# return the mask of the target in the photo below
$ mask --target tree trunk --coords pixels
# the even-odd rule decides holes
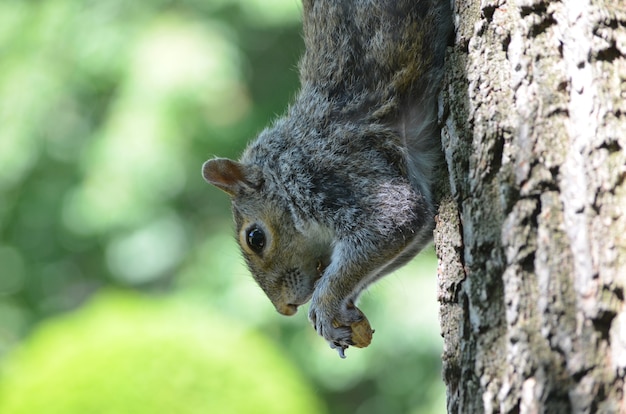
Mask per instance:
[[[457,31],[454,51],[449,55],[442,118],[442,136],[450,180],[450,196],[441,203],[435,239],[440,262],[439,291],[441,325],[445,343],[443,361],[449,413],[585,413],[589,412],[626,413],[625,389],[626,365],[626,315],[624,293],[626,282],[626,28],[626,2],[622,0],[456,0]]]

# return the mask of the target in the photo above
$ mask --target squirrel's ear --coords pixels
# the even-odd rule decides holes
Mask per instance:
[[[260,173],[256,168],[242,164],[232,160],[223,158],[217,158],[206,161],[203,165],[202,170],[203,177],[206,181],[214,185],[232,196],[236,195],[245,189],[255,189],[259,187],[261,183]]]

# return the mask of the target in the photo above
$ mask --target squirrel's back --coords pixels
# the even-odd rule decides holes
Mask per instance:
[[[314,159],[317,165],[332,165],[339,169],[352,168],[353,177],[360,176],[367,180],[370,175],[382,172],[376,161],[358,150],[379,148],[384,164],[391,159],[419,192],[430,201],[430,187],[432,174],[441,153],[437,125],[436,101],[442,75],[444,57],[452,26],[449,0],[303,0],[303,29],[306,51],[299,64],[301,89],[285,117],[279,119],[250,145],[242,157],[243,161],[259,165],[270,165],[269,170],[289,171],[292,177]],[[284,180],[290,202],[305,197],[301,204],[309,204],[310,186],[306,179]]]
[[[417,98],[435,94],[441,78],[441,71],[451,25],[449,0],[363,0],[347,1],[325,0],[304,0],[303,27],[306,52],[300,63],[302,88],[310,88],[360,113],[370,110],[382,118],[392,116],[394,112]]]

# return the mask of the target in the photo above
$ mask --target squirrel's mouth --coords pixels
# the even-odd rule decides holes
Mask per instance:
[[[295,304],[287,304],[276,308],[279,313],[283,315],[288,316],[294,315],[297,311],[299,305]]]
[[[325,261],[319,260],[316,267],[316,271],[315,276],[312,282],[312,288],[310,294],[303,300],[296,303],[289,303],[280,305],[276,307],[278,312],[284,315],[289,316],[293,315],[297,313],[298,307],[306,303],[310,300],[317,285],[323,276],[325,270],[328,266],[329,263]]]

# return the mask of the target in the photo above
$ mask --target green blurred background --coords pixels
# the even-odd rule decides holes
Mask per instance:
[[[112,413],[279,412],[262,410],[264,395],[294,411],[341,413],[445,413],[445,393],[440,376],[441,343],[437,319],[436,260],[431,250],[364,293],[360,306],[376,330],[372,345],[365,349],[350,348],[344,361],[317,336],[306,319],[306,307],[289,319],[278,314],[250,277],[236,247],[227,197],[201,180],[201,162],[215,155],[237,157],[249,140],[283,111],[298,87],[296,64],[303,47],[300,35],[300,4],[298,0],[155,0],[136,2],[117,0],[0,1],[0,362],[0,413],[51,413]],[[249,399],[253,408],[237,405],[238,398]],[[229,394],[234,398],[199,398]]]

